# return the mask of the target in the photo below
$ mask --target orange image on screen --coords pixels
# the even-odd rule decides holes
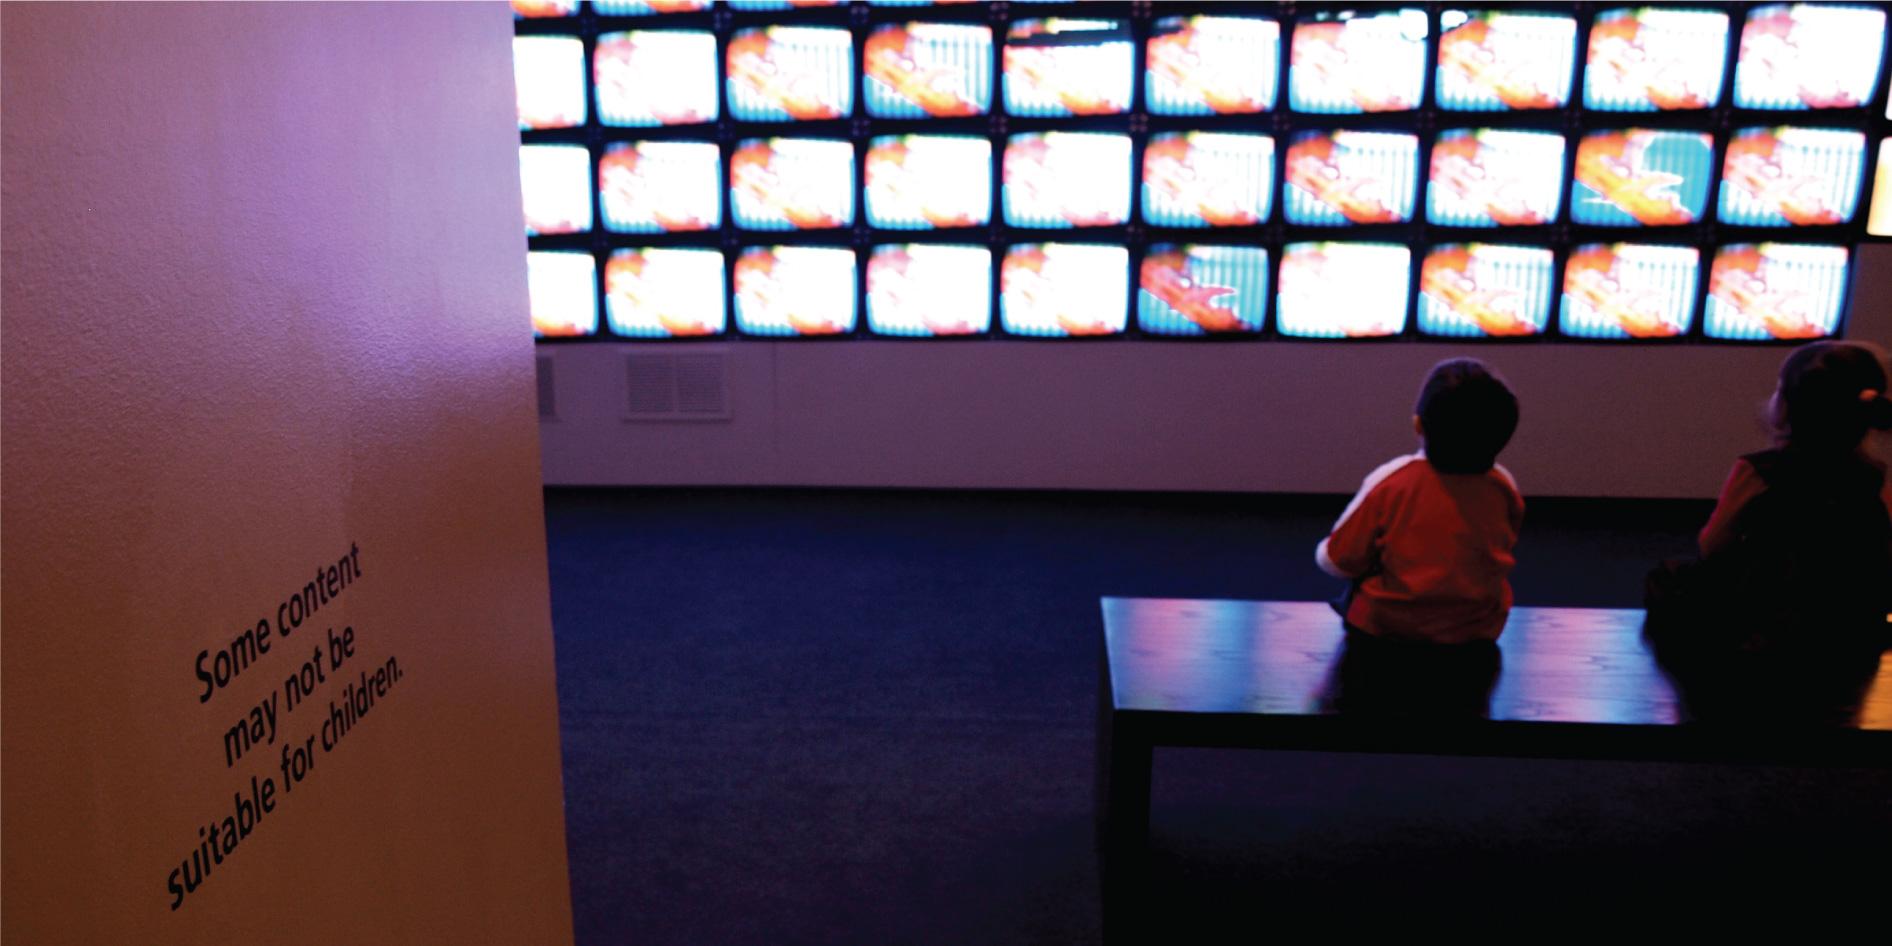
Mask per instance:
[[[846,326],[825,315],[803,312],[793,300],[795,293],[776,276],[775,271],[778,262],[773,252],[745,253],[736,260],[734,271],[738,293],[748,311],[748,320],[754,323],[784,322],[801,335],[837,334],[846,330]]]
[[[634,146],[608,151],[599,161],[599,178],[602,201],[607,205],[635,211],[647,211],[652,221],[665,231],[697,231],[709,229],[713,223],[693,210],[693,193],[665,184],[666,175],[650,175],[639,172],[639,166],[645,160]]]
[[[627,35],[618,39],[601,39],[594,48],[594,77],[599,102],[635,102],[648,111],[649,117],[662,124],[685,124],[706,122],[713,119],[713,114],[689,104],[674,104],[666,95],[648,95],[642,86],[650,82],[651,68],[640,69],[640,58],[656,59],[637,45],[635,40]]]
[[[1071,336],[1112,335],[1112,328],[1107,322],[1094,316],[1087,317],[1069,311],[1066,294],[1046,273],[1049,261],[1043,250],[1035,247],[1018,247],[1006,256],[1001,267],[1001,291],[1015,315],[1014,320],[1023,323],[1055,324]]]
[[[1648,290],[1636,290],[1625,286],[1621,281],[1615,252],[1607,247],[1594,247],[1573,252],[1566,265],[1565,292],[1617,324],[1630,336],[1640,338],[1670,337],[1680,334],[1682,327],[1667,320],[1662,313],[1668,299],[1662,292]]]
[[[803,189],[784,180],[773,166],[776,153],[765,141],[740,148],[731,157],[731,187],[754,201],[757,207],[780,215],[797,228],[829,228],[844,225],[843,219],[803,199]]]
[[[921,66],[912,51],[912,39],[905,27],[895,27],[869,36],[864,49],[864,66],[866,75],[887,85],[901,96],[917,104],[929,114],[942,117],[973,116],[980,113],[980,106],[965,96],[962,78],[951,68]]]
[[[1384,189],[1379,179],[1368,177],[1348,177],[1339,164],[1335,142],[1327,135],[1315,135],[1293,143],[1287,151],[1286,170],[1288,182],[1305,190],[1322,202],[1340,211],[1347,220],[1356,223],[1398,222],[1401,216],[1376,192]]]
[[[1514,109],[1537,109],[1554,108],[1560,104],[1556,96],[1541,88],[1523,64],[1503,62],[1493,46],[1494,38],[1490,22],[1484,19],[1473,19],[1443,34],[1440,40],[1439,57],[1441,65],[1464,75],[1473,82],[1492,91],[1504,105]]]
[[[1722,251],[1714,262],[1710,278],[1709,295],[1759,321],[1773,337],[1781,339],[1804,339],[1824,337],[1825,330],[1807,319],[1803,310],[1814,301],[1808,293],[1792,289],[1771,290],[1766,277],[1766,261],[1757,247],[1729,247]]]
[[[1574,175],[1576,180],[1595,191],[1642,223],[1648,225],[1671,225],[1692,223],[1695,218],[1683,205],[1675,189],[1684,179],[1669,172],[1640,170],[1641,156],[1650,141],[1645,132],[1628,131],[1600,134],[1584,139],[1579,148]]]
[[[872,189],[885,194],[891,201],[902,206],[918,206],[921,218],[935,227],[961,227],[975,225],[981,221],[968,208],[952,206],[952,193],[936,186],[930,177],[919,174],[909,169],[910,147],[903,141],[897,140],[870,148],[866,158],[866,175]]]
[[[1207,223],[1217,226],[1248,225],[1259,222],[1259,217],[1239,200],[1234,182],[1217,175],[1201,173],[1191,160],[1192,145],[1185,136],[1159,138],[1150,142],[1145,151],[1144,178],[1146,183],[1165,194],[1179,205],[1191,209]]]
[[[1180,251],[1166,251],[1145,256],[1140,269],[1140,286],[1182,316],[1209,332],[1241,331],[1248,328],[1231,309],[1214,306],[1215,300],[1235,292],[1235,288],[1197,282],[1189,273],[1186,254]]]
[[[1616,83],[1641,89],[1652,104],[1663,110],[1704,108],[1709,104],[1706,95],[1692,87],[1683,65],[1652,57],[1643,36],[1644,27],[1634,16],[1599,21],[1592,30],[1589,69],[1607,71]]]
[[[1726,180],[1746,190],[1756,198],[1779,209],[1782,216],[1792,225],[1830,225],[1844,222],[1842,214],[1827,205],[1826,194],[1827,186],[1822,176],[1815,174],[1789,175],[1776,154],[1781,144],[1773,134],[1743,134],[1735,137],[1729,144],[1725,167]]]
[[[1740,60],[1743,66],[1757,70],[1767,76],[1765,81],[1793,86],[1799,99],[1806,107],[1816,109],[1857,107],[1863,103],[1844,87],[1838,72],[1820,57],[1819,50],[1809,50],[1798,45],[1793,34],[1795,21],[1790,7],[1783,7],[1764,14],[1751,13],[1742,34]]]
[[[623,299],[634,310],[650,312],[668,333],[674,336],[687,337],[713,334],[717,329],[699,319],[676,313],[655,304],[653,299],[644,295],[646,285],[643,277],[649,262],[641,253],[614,254],[607,262],[604,276],[607,296]]]
[[[1292,65],[1312,71],[1315,85],[1344,88],[1349,98],[1365,112],[1408,110],[1417,106],[1393,89],[1380,68],[1386,63],[1376,61],[1375,56],[1383,47],[1382,43],[1373,42],[1369,33],[1353,28],[1350,22],[1303,23],[1294,31],[1292,43]]]
[[[1223,114],[1243,114],[1263,111],[1264,103],[1258,98],[1242,91],[1240,77],[1225,75],[1229,68],[1220,57],[1205,57],[1197,47],[1201,34],[1193,24],[1186,24],[1177,31],[1153,36],[1148,45],[1148,69],[1179,87],[1186,93],[1208,104],[1213,111]]]
[[[809,76],[785,74],[773,58],[776,46],[764,31],[742,33],[729,41],[727,50],[728,68],[731,77],[765,100],[783,109],[794,119],[805,120],[837,118],[842,116],[840,103],[825,99],[819,79]]]
[[[1488,336],[1514,336],[1535,334],[1536,328],[1513,312],[1519,293],[1511,289],[1485,289],[1480,286],[1473,271],[1472,253],[1463,246],[1435,251],[1423,262],[1420,277],[1421,292],[1445,304],[1454,312],[1471,320]]]
[[[895,247],[877,253],[870,258],[867,272],[868,292],[877,304],[902,313],[913,313],[932,335],[941,336],[972,334],[977,330],[969,320],[955,310],[957,300],[928,292],[925,284],[909,275],[915,263],[905,248]]]
[[[1531,225],[1545,223],[1545,216],[1530,207],[1524,199],[1508,193],[1517,182],[1490,173],[1483,160],[1484,147],[1473,134],[1438,141],[1432,153],[1431,178],[1433,185],[1445,187],[1467,201],[1481,206],[1494,222],[1501,225]]]

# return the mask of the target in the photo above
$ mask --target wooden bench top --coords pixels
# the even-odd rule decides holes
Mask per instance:
[[[1149,741],[1162,745],[1212,744],[1532,756],[1633,758],[1754,757],[1760,759],[1892,762],[1892,655],[1881,662],[1876,679],[1840,715],[1811,728],[1800,722],[1776,732],[1750,713],[1739,726],[1701,719],[1657,662],[1641,635],[1643,611],[1622,609],[1514,608],[1501,639],[1502,669],[1465,719],[1400,720],[1394,715],[1365,720],[1336,701],[1334,692],[1345,635],[1338,617],[1327,603],[1107,598],[1102,601],[1107,667],[1105,707],[1124,724],[1140,727]]]

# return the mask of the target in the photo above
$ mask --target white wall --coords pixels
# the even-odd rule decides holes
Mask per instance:
[[[363,944],[571,942],[556,707],[526,300],[510,58],[511,21],[506,4],[7,4],[4,10],[0,249],[4,250],[3,544],[4,940],[10,944]],[[362,577],[205,703],[195,671],[197,653],[225,646],[354,547]],[[206,825],[231,814],[253,778],[277,780],[271,811],[175,910],[169,884]],[[392,657],[401,679],[291,788],[278,771],[282,748],[320,735],[330,701]],[[292,713],[282,700],[286,678],[351,626],[357,652]],[[278,735],[229,764],[223,734],[273,693]]]
[[[1503,459],[1532,495],[1691,497],[1714,495],[1734,455],[1765,446],[1756,418],[1784,351],[1773,346],[1345,343],[1184,344],[1152,342],[744,342],[648,346],[620,343],[540,346],[554,361],[558,416],[541,424],[546,483],[564,485],[772,485],[1348,492],[1383,458],[1411,448],[1410,405],[1426,369],[1442,358],[1468,354],[1486,359],[1509,377],[1524,404],[1522,428]],[[625,353],[639,351],[726,351],[731,418],[719,423],[626,423]],[[1892,333],[1892,246],[1868,246],[1860,253],[1850,336],[1884,342]]]

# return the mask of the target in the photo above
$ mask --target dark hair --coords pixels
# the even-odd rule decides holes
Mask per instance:
[[[1502,379],[1476,359],[1451,359],[1435,365],[1424,382],[1415,407],[1424,437],[1424,452],[1429,463],[1440,473],[1477,474],[1491,469],[1499,452],[1507,445],[1517,426],[1519,414],[1518,400]]]
[[[1892,429],[1892,402],[1886,398],[1888,373],[1877,351],[1859,343],[1825,341],[1807,344],[1792,351],[1782,363],[1772,413],[1777,439],[1784,445],[1817,452],[1845,452],[1854,450],[1869,429]]]

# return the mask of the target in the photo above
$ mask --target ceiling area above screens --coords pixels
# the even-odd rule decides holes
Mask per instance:
[[[1887,105],[1885,6],[1865,3],[1506,4],[731,2],[517,2],[515,52],[533,331],[541,340],[751,338],[1571,339],[1607,341],[1767,342],[1843,335],[1852,255],[1859,242],[1892,235],[1892,106]]]

